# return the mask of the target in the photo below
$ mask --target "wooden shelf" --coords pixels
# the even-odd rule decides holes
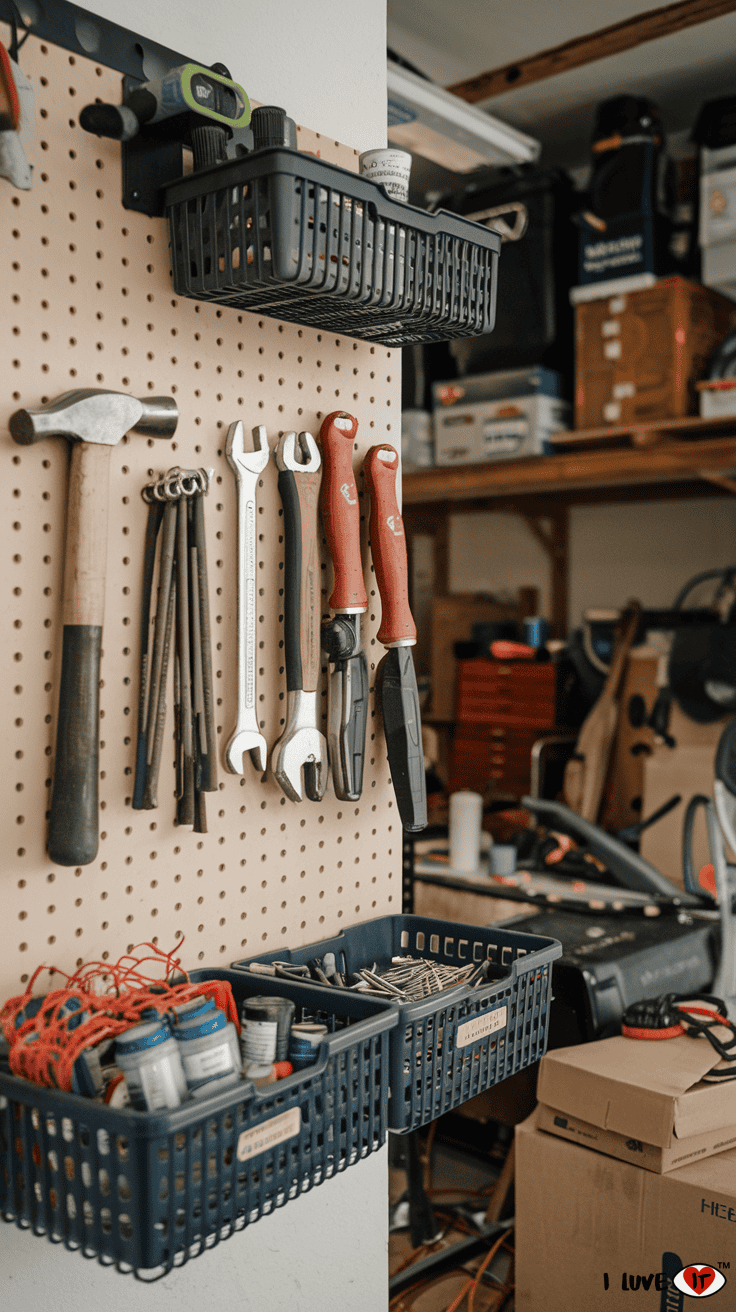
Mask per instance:
[[[555,447],[588,449],[597,446],[624,446],[647,447],[659,444],[669,439],[701,439],[707,436],[736,436],[736,415],[726,415],[707,418],[696,416],[635,422],[627,425],[609,425],[583,430],[578,429],[557,433],[550,439]]]
[[[449,566],[448,516],[453,512],[472,513],[490,510],[509,510],[521,516],[548,556],[550,565],[550,617],[556,638],[566,633],[569,553],[569,509],[571,505],[704,497],[736,493],[736,417],[706,420],[694,418],[560,435],[562,450],[550,456],[450,467],[440,467],[403,474],[403,515],[409,542],[418,533],[430,533],[434,539],[435,594],[447,593]],[[597,449],[579,449],[597,443]]]
[[[671,433],[674,424],[692,440],[660,440],[651,445],[626,446],[614,449],[579,450],[574,447],[550,456],[500,461],[455,467],[440,467],[407,473],[403,476],[403,501],[406,506],[434,503],[491,501],[564,494],[569,503],[594,490],[630,489],[635,497],[636,489],[659,489],[687,483],[689,494],[697,494],[698,483],[705,492],[710,483],[736,492],[736,436],[714,436],[692,439],[709,422],[694,419],[682,425],[672,420],[665,429]],[[620,439],[631,435],[634,429],[604,430],[612,440],[615,432]],[[663,433],[665,428],[661,423],[639,429]],[[730,425],[736,432],[736,419],[730,419]]]

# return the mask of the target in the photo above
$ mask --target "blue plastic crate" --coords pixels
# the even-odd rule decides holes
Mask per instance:
[[[307,1013],[330,1027],[312,1066],[257,1091],[250,1080],[163,1114],[114,1109],[74,1094],[50,1090],[0,1072],[0,1213],[4,1219],[120,1269],[155,1279],[370,1154],[385,1142],[387,1123],[389,1032],[397,1023],[396,1009],[386,1002],[347,993],[326,997],[324,989],[295,986],[286,981],[257,979],[227,970],[198,970],[189,978],[229,980],[238,1008],[249,994],[276,994],[294,999],[297,1019]]]
[[[390,966],[393,956],[412,956],[457,966],[486,959],[505,971],[504,977],[474,988],[461,985],[417,1002],[391,1004],[398,1010],[399,1024],[390,1036],[390,1074],[389,1129],[404,1132],[417,1129],[539,1060],[547,1048],[551,991],[551,963],[562,954],[562,945],[555,939],[493,927],[484,928],[419,916],[401,915],[380,918],[347,928],[334,937],[294,950],[279,949],[232,965],[233,971],[246,971],[253,962],[287,961],[302,964],[333,951],[339,970],[349,973],[377,964],[379,971]],[[317,985],[334,997],[342,990]]]

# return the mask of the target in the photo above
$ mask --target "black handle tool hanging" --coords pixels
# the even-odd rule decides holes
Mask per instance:
[[[378,639],[389,649],[379,668],[383,717],[389,763],[400,816],[405,829],[413,833],[425,829],[427,822],[426,785],[418,692],[411,648],[416,643],[416,630],[409,605],[407,551],[402,519],[398,507],[396,487],[399,464],[397,451],[387,443],[370,448],[365,460],[364,469],[371,500],[370,540],[382,609]]]

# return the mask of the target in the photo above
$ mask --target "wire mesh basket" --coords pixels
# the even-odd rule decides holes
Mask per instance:
[[[373,1152],[386,1141],[388,1089],[388,1034],[398,1018],[389,1003],[352,994],[326,997],[323,989],[306,990],[280,980],[257,980],[231,970],[190,971],[190,980],[229,980],[238,1009],[248,994],[277,994],[294,1000],[297,1020],[307,1016],[328,1026],[314,1063],[285,1079],[258,1089],[248,1080],[166,1112],[140,1112],[129,1108],[115,1109],[75,1094],[45,1088],[0,1071],[0,1214],[4,1219],[116,1268],[156,1279]]]
[[[349,976],[366,967],[385,971],[395,957],[414,957],[454,967],[488,961],[496,978],[473,988],[465,984],[445,989],[420,1001],[396,1002],[400,1022],[390,1036],[390,1071],[389,1128],[401,1132],[417,1129],[539,1060],[547,1047],[552,977],[551,963],[563,952],[558,940],[494,926],[484,928],[415,915],[384,916],[346,929],[333,938],[291,951],[283,949],[232,964],[233,971],[246,971],[254,962],[271,963],[277,960],[303,965],[333,953],[339,970]],[[343,991],[330,986],[330,997]],[[315,985],[310,981],[304,987],[311,990]]]
[[[188,176],[166,189],[165,202],[169,225],[173,282],[177,294],[394,346],[484,334],[492,330],[495,318],[498,258],[502,241],[496,231],[444,211],[435,214],[391,200],[381,186],[348,171],[295,151],[271,148]]]

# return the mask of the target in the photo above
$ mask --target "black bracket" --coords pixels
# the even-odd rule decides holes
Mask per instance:
[[[160,131],[143,126],[132,140],[122,143],[122,203],[125,208],[141,212],[153,217],[164,215],[163,190],[183,175],[183,146],[180,140],[162,135]],[[123,100],[140,84],[140,80],[127,76],[123,80]]]

